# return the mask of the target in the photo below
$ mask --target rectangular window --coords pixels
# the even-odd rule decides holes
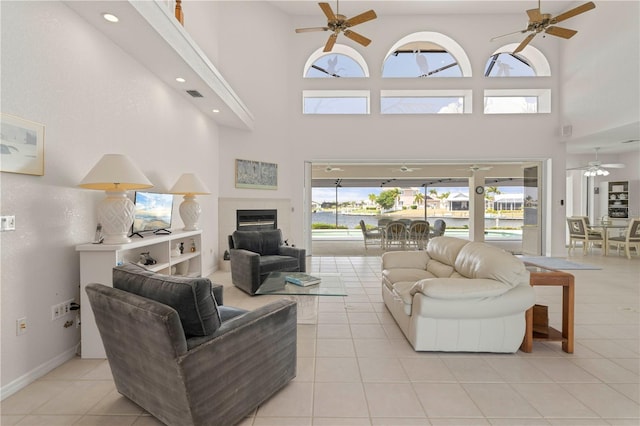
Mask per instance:
[[[530,114],[551,113],[550,102],[550,90],[546,89],[539,89],[523,90],[514,89],[512,90],[485,90],[484,95],[484,114]]]
[[[316,91],[306,90],[303,93],[303,114],[369,114],[370,96],[369,91],[351,91],[329,90]]]
[[[460,114],[471,113],[472,97],[470,90],[381,90],[381,114]]]

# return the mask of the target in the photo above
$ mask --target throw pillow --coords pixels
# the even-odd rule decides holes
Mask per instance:
[[[215,298],[212,291],[212,282],[206,278],[191,278],[163,275],[149,271],[135,264],[127,264],[113,268],[113,287],[154,300],[172,307],[176,310],[179,316],[186,336],[206,336],[215,332],[221,326],[221,320]]]

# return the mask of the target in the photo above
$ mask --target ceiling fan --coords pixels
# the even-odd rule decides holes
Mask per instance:
[[[321,31],[330,31],[334,32],[329,37],[327,42],[323,50],[325,52],[331,52],[339,34],[341,31],[347,37],[366,47],[371,43],[371,40],[349,29],[354,26],[378,18],[374,10],[367,11],[348,19],[346,16],[339,13],[339,1],[337,1],[337,9],[335,14],[328,3],[319,3],[320,7],[328,19],[326,27],[299,28],[295,30],[298,33]]]
[[[334,167],[329,164],[323,170],[328,173],[330,172],[339,171],[343,171],[345,170],[338,167]]]
[[[474,173],[478,171],[487,171],[492,169],[494,167],[490,166],[482,166],[474,164],[466,168],[460,169],[457,170],[468,170]]]
[[[513,32],[492,38],[491,42],[502,37],[518,33],[524,33],[531,32],[512,53],[515,54],[523,50],[533,39],[537,34],[543,32],[555,36],[568,39],[575,35],[577,31],[570,29],[554,26],[558,23],[595,8],[595,4],[591,1],[569,10],[554,17],[550,14],[546,13],[541,13],[540,6],[540,0],[538,0],[538,8],[525,11],[529,17],[529,21],[526,29]]]
[[[399,168],[397,169],[392,169],[393,171],[397,171],[403,173],[410,173],[414,171],[421,170],[421,168],[409,167],[404,164]]]
[[[584,175],[588,177],[601,176],[606,176],[611,173],[606,168],[624,168],[625,164],[619,163],[603,164],[602,161],[598,160],[598,152],[601,148],[597,147],[595,149],[596,158],[595,161],[591,161],[586,165],[578,167],[566,169],[569,170],[585,170]]]

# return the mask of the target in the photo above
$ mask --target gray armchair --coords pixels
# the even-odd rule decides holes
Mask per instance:
[[[142,270],[133,265],[114,268],[114,288],[99,284],[89,284],[86,289],[111,369],[117,390],[167,425],[231,425],[237,423],[296,376],[297,313],[295,302],[282,299],[252,311],[218,306],[211,290],[211,282],[205,278],[185,278],[165,276]]]
[[[280,229],[274,230],[252,231],[234,231],[229,238],[231,273],[233,285],[253,296],[270,272],[306,272],[306,251],[302,249],[283,245],[282,233]]]

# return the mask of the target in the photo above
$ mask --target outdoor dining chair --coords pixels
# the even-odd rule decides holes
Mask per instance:
[[[428,221],[422,220],[414,220],[411,224],[408,231],[409,235],[408,239],[409,241],[409,245],[419,250],[425,250],[429,237],[429,230],[430,226]]]
[[[402,249],[406,248],[408,234],[406,225],[399,221],[392,221],[386,226],[385,231],[385,248],[389,249],[396,246]]]

